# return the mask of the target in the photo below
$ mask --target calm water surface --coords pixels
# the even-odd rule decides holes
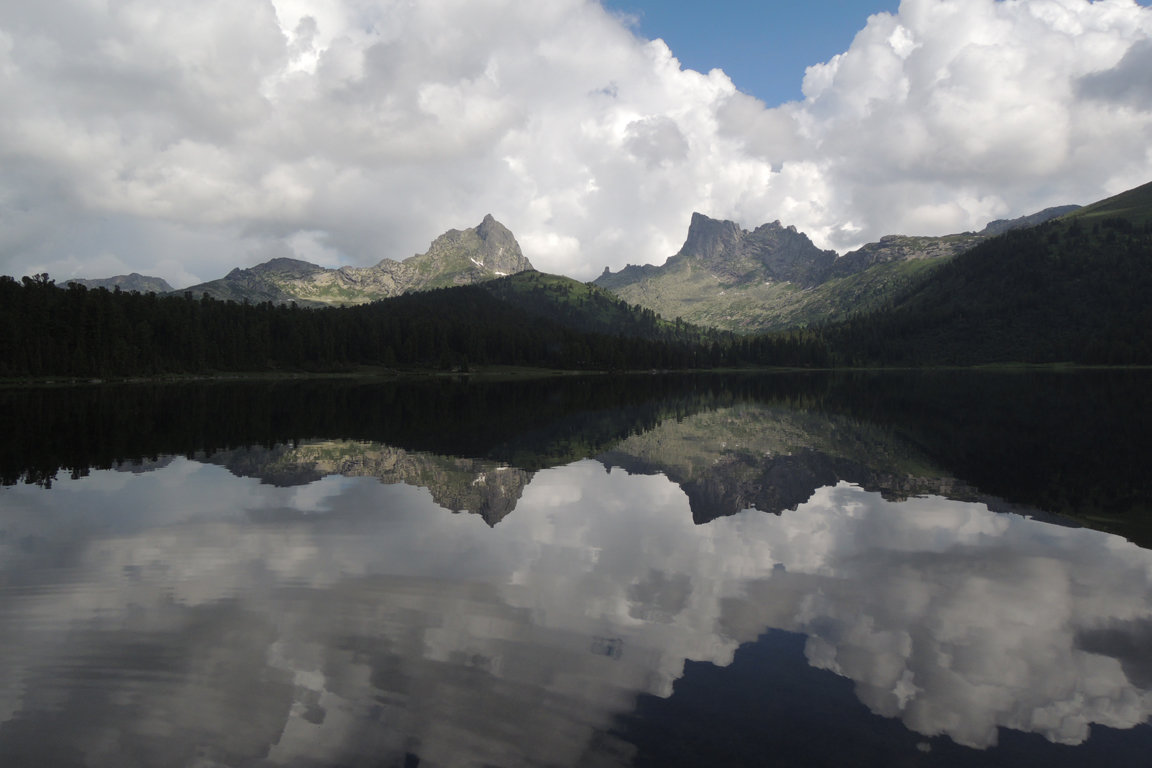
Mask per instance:
[[[931,380],[921,378],[599,381],[522,384],[299,385],[8,392],[0,397],[11,431],[3,450],[0,531],[0,765],[50,766],[1144,765],[1152,741],[1152,551],[1139,546],[1150,499],[1143,478],[1103,491],[1147,461],[1143,379],[1130,377]],[[1106,403],[1073,417],[1061,399],[1087,393]],[[1096,456],[1105,442],[1123,449],[1111,458]]]

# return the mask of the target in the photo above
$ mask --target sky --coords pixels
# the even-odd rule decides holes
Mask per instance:
[[[489,212],[511,229],[536,268],[586,280],[629,263],[661,263],[681,247],[693,211],[752,227],[777,220],[842,253],[887,234],[941,234],[982,228],[988,220],[1024,215],[1052,205],[1090,202],[1152,181],[1152,8],[1127,0],[934,0],[698,4],[629,0],[390,0],[67,0],[0,3],[0,274],[48,273],[57,280],[141,272],[183,287],[276,257],[296,257],[326,266],[367,265],[422,253],[441,232],[476,226]]]
[[[807,66],[825,61],[846,50],[871,14],[898,11],[899,0],[808,0],[804,2],[766,2],[754,0],[714,0],[706,4],[695,0],[608,0],[602,4],[610,11],[624,16],[634,31],[648,39],[663,39],[684,68],[706,73],[720,67],[738,89],[772,106],[803,98],[802,82]]]

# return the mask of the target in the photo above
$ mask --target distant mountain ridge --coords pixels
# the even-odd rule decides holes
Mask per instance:
[[[916,281],[925,271],[1005,231],[1036,225],[1077,210],[1080,206],[1061,206],[1016,219],[991,222],[983,231],[933,237],[890,235],[837,258],[836,253],[817,248],[806,235],[777,221],[748,231],[731,221],[720,221],[694,212],[684,246],[663,265],[627,266],[616,274],[607,269],[593,282],[628,301],[650,309],[669,319],[678,317],[693,324],[744,332],[757,332],[822,324],[847,319],[850,315],[878,308]]]
[[[174,290],[163,278],[142,275],[134,272],[127,275],[119,275],[107,278],[93,279],[74,278],[67,280],[65,284],[78,284],[90,289],[99,288],[104,288],[111,290],[118,288],[124,291],[137,291],[141,293],[167,293]]]
[[[331,269],[295,259],[279,258],[245,269],[235,269],[223,278],[182,289],[196,296],[204,294],[223,300],[283,303],[296,303],[302,306],[330,306],[363,304],[413,291],[472,284],[533,269],[511,232],[489,213],[477,227],[465,230],[450,230],[434,240],[427,251],[399,262],[388,258],[371,267],[342,267]]]
[[[208,295],[213,298],[240,302],[286,304],[314,307],[363,304],[413,291],[477,283],[534,269],[511,232],[489,213],[477,227],[464,230],[451,229],[435,239],[427,251],[399,262],[388,258],[371,267],[346,266],[330,269],[303,260],[281,257],[246,268],[235,268],[222,278],[175,290],[163,278],[143,276],[137,273],[98,279],[71,279],[67,281],[91,288],[119,289],[144,293]]]
[[[749,333],[826,324],[879,308],[940,263],[1006,231],[1035,225],[1077,210],[1080,206],[1061,206],[1016,219],[991,221],[982,231],[935,237],[887,236],[843,256],[818,248],[806,234],[777,220],[748,231],[736,223],[693,213],[685,245],[662,265],[629,265],[616,274],[607,269],[592,284],[669,320],[679,318],[694,325]],[[489,213],[476,228],[447,231],[433,241],[427,251],[402,261],[384,259],[374,266],[327,268],[298,259],[278,258],[247,268],[235,268],[224,277],[175,291],[163,279],[134,274],[94,280],[69,280],[87,287],[161,293],[189,293],[238,302],[288,304],[310,307],[359,305],[416,291],[479,283],[534,270],[512,233]]]
[[[1075,205],[1066,205],[1062,206],[1051,207],[1030,215],[1014,219],[1000,220],[995,220],[989,223],[979,234],[987,237],[995,236],[1011,230],[1036,226],[1045,222],[1080,210],[1083,206]]]

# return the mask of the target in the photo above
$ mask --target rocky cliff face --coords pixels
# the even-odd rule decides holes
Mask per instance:
[[[679,253],[683,255],[690,255],[710,263],[726,261],[736,251],[747,234],[736,222],[715,220],[697,212],[692,214],[688,235]]]
[[[294,303],[307,306],[356,305],[391,297],[407,292],[475,283],[532,269],[511,231],[488,214],[478,227],[465,230],[450,230],[434,240],[426,253],[413,256],[401,262],[385,259],[371,267],[342,267],[332,270],[294,259],[275,259],[248,269],[235,269],[224,278],[184,289],[197,296],[206,293],[216,298],[257,302]]]
[[[669,319],[679,317],[698,325],[754,332],[804,323],[796,313],[802,311],[809,290],[821,284],[836,259],[835,252],[818,249],[806,235],[777,221],[746,231],[734,222],[717,220],[695,213],[684,246],[662,266],[628,266],[616,274],[607,269],[594,283],[613,292],[628,302],[649,308]]]
[[[778,221],[763,225],[750,232],[742,229],[735,222],[715,220],[694,212],[686,241],[675,259],[694,261],[711,272],[724,284],[735,284],[754,281],[792,282],[805,287],[815,284],[836,258],[835,252],[818,249],[807,236],[791,226],[785,227]]]

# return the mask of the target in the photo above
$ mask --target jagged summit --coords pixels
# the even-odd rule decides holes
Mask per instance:
[[[690,304],[705,301],[716,292],[746,285],[788,282],[805,288],[817,284],[837,258],[835,252],[818,248],[807,235],[778,221],[762,225],[751,231],[746,230],[734,221],[714,219],[696,211],[692,216],[687,237],[681,249],[662,266],[629,266],[614,275],[608,268],[594,283],[622,295],[621,290],[639,283],[664,282],[669,290],[655,289],[655,293],[665,297],[672,293],[681,294],[674,300],[678,304]],[[657,312],[674,316],[682,314],[669,306],[662,306]],[[657,298],[656,296],[624,296],[631,301]],[[696,284],[685,291],[679,289],[691,283]]]
[[[740,331],[761,331],[836,321],[883,304],[928,265],[941,263],[1006,230],[1032,226],[1077,209],[1073,206],[1063,206],[1016,219],[991,222],[983,231],[933,237],[887,236],[838,258],[834,251],[818,249],[806,234],[777,220],[748,231],[735,222],[713,219],[699,212],[693,213],[684,246],[662,265],[629,266],[614,274],[608,268],[593,283],[668,318],[679,317],[694,324]]]
[[[687,237],[679,253],[692,255],[705,260],[713,260],[738,244],[747,233],[735,222],[727,220],[717,220],[695,211],[692,215]]]
[[[511,231],[488,213],[477,228],[477,235],[484,244],[484,251],[487,258],[482,259],[483,263],[493,269],[510,274],[533,269],[532,265],[522,253],[519,245]]]
[[[307,306],[346,305],[362,304],[412,291],[471,284],[533,269],[510,230],[488,213],[477,227],[464,230],[450,230],[435,239],[426,253],[415,255],[401,262],[386,258],[371,267],[344,267],[329,269],[301,260],[281,257],[244,269],[234,269],[223,278],[186,289],[196,295],[207,294],[220,299],[257,302],[296,303]]]
[[[404,265],[416,260],[419,269],[436,273],[425,287],[439,287],[473,283],[495,276],[504,276],[532,269],[531,263],[524,257],[516,240],[510,230],[488,213],[477,227],[467,230],[449,230],[432,242],[426,254],[405,260]]]
[[[687,237],[679,252],[662,267],[635,272],[649,277],[665,268],[675,269],[684,264],[694,265],[708,270],[723,285],[734,285],[747,282],[792,282],[806,286],[819,282],[823,273],[836,259],[836,253],[817,248],[808,237],[793,226],[785,226],[778,220],[747,231],[734,221],[714,219],[696,211],[692,216]],[[609,288],[611,272],[600,277]]]

